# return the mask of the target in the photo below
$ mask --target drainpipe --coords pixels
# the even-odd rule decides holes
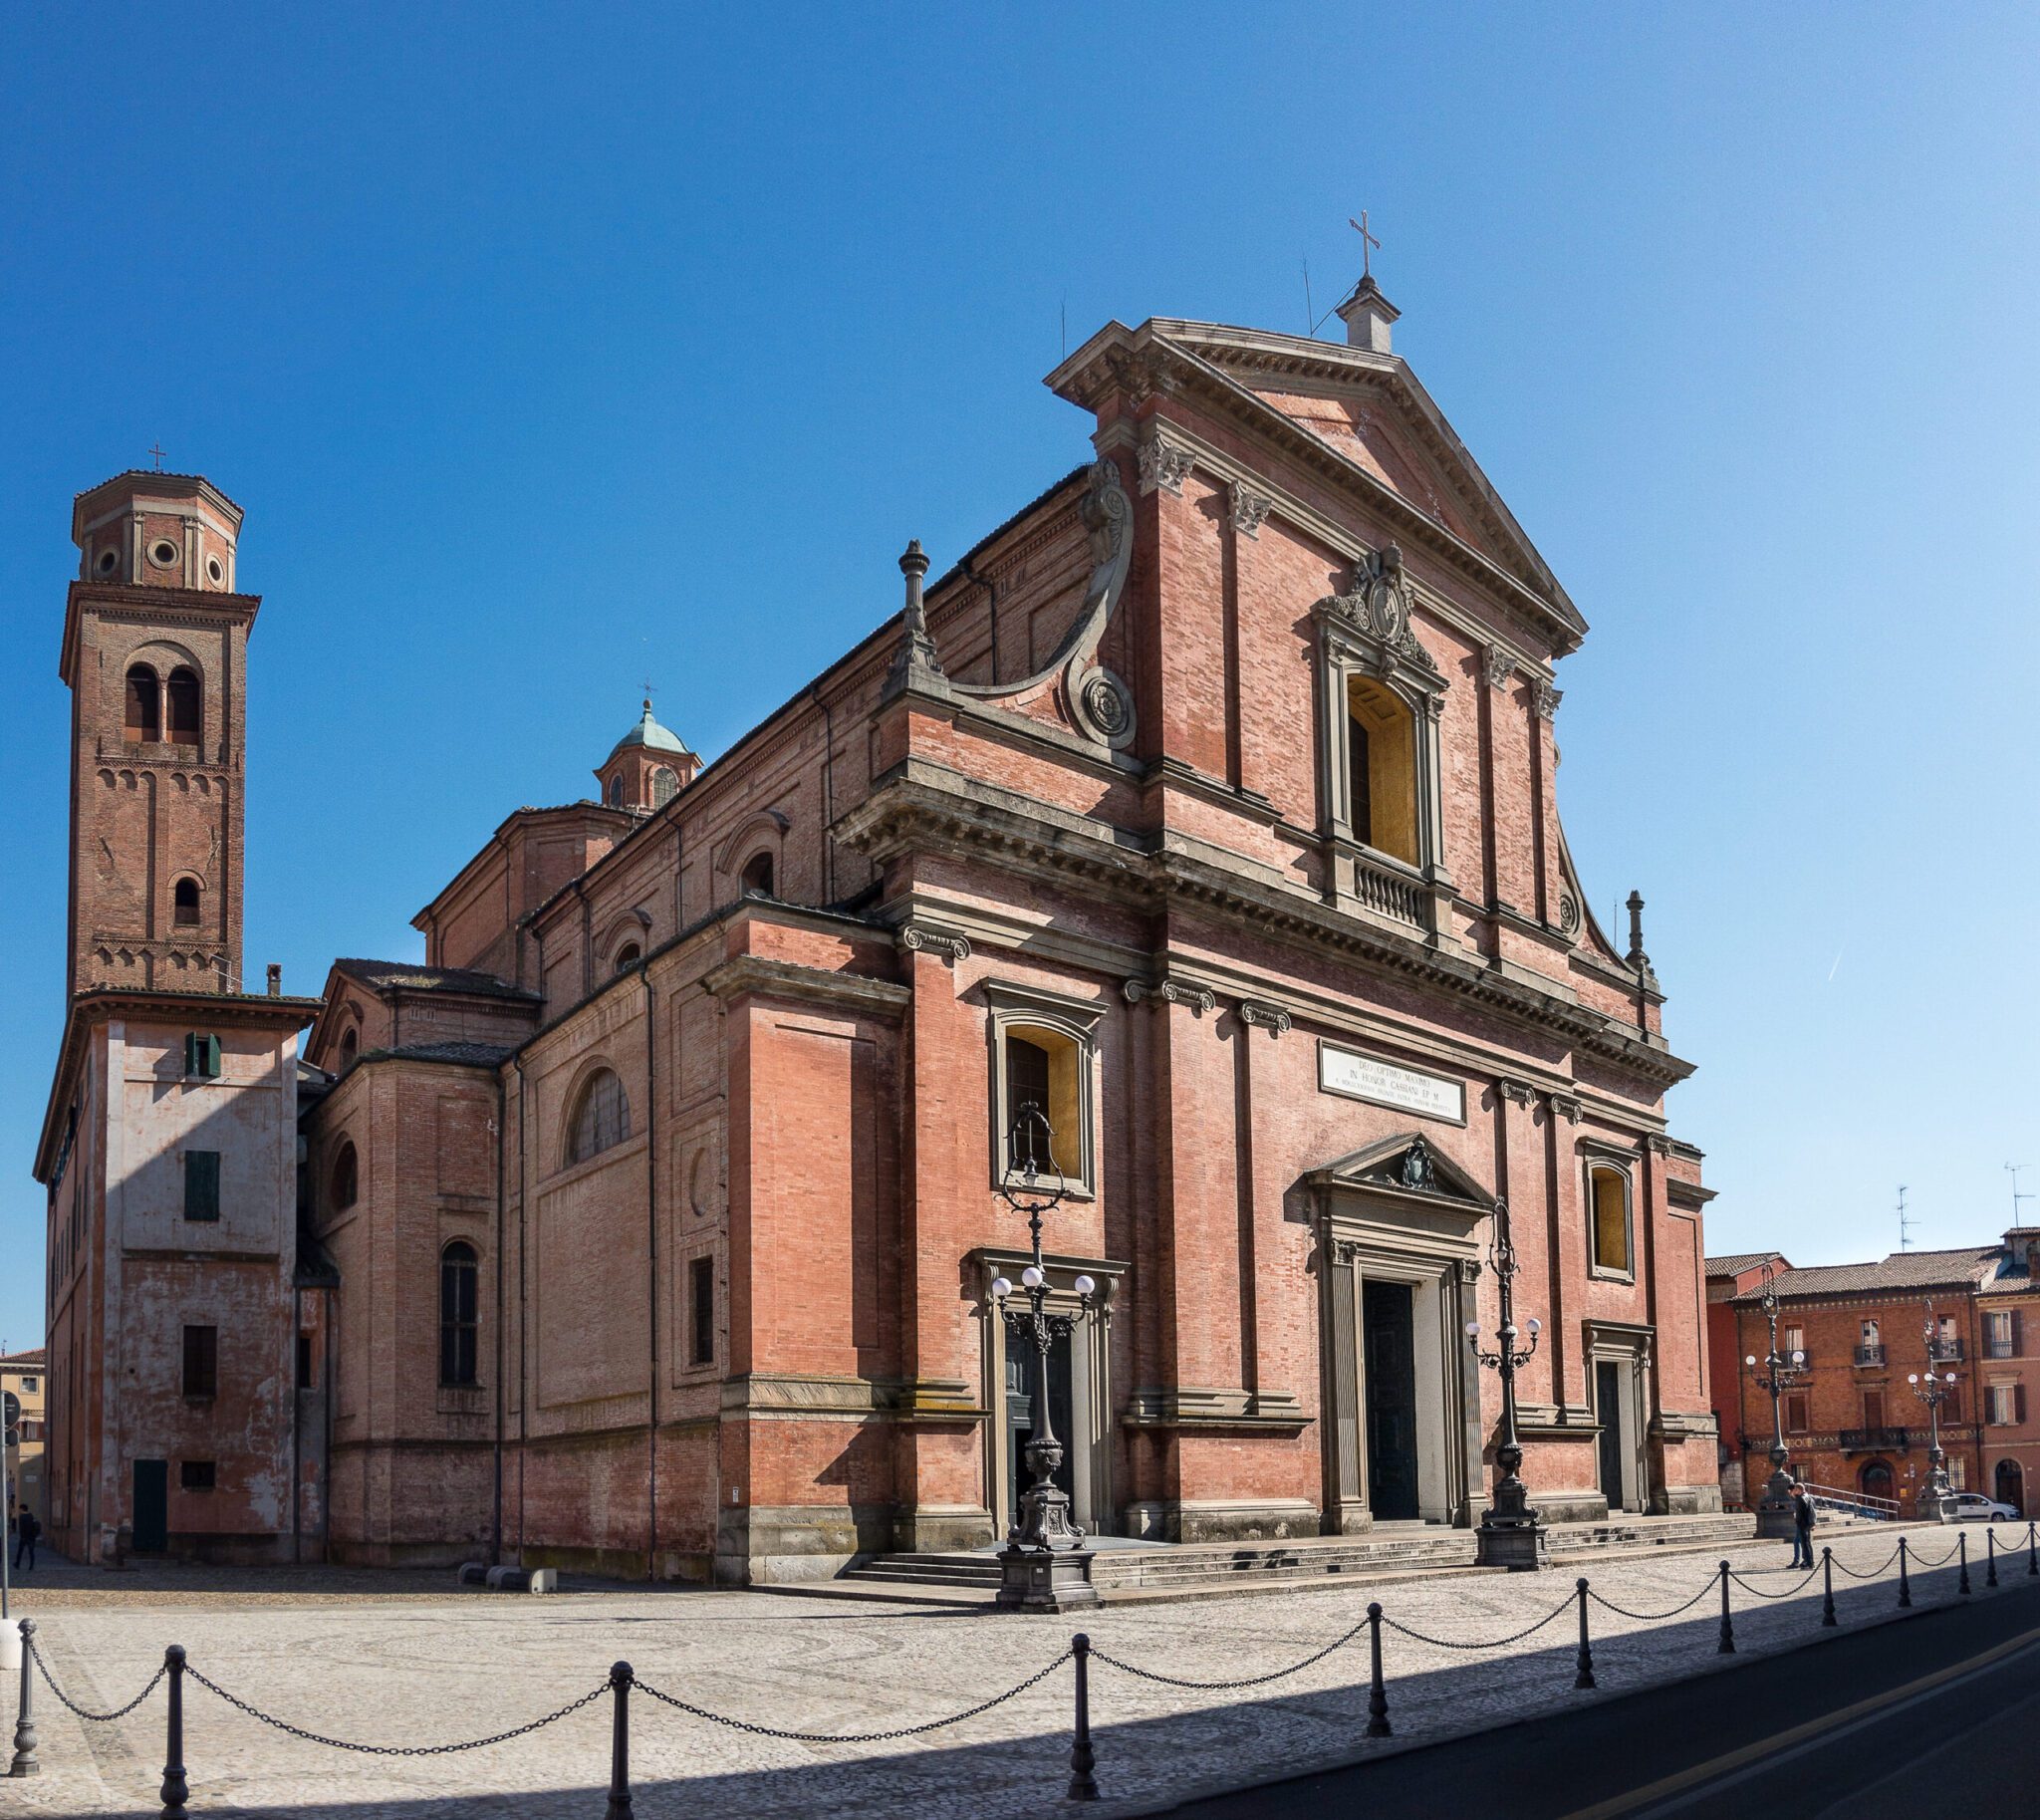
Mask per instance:
[[[659,1358],[658,1335],[658,1259],[656,1201],[657,1160],[656,1037],[653,993],[646,962],[638,961],[637,969],[644,990],[645,1020],[647,1286],[648,1346],[650,1366],[647,1435],[649,1508],[648,1513],[647,1580],[657,1579],[656,1519],[657,1501],[657,1419]]]
[[[503,1232],[504,1154],[507,1138],[505,1127],[506,1099],[503,1073],[499,1067],[495,1078],[496,1094],[495,1221],[494,1244],[495,1280],[495,1396],[492,1480],[491,1565],[502,1565],[503,1456],[505,1412],[504,1366],[505,1362]]]
[[[520,1055],[512,1057],[519,1084],[519,1146],[518,1172],[520,1188],[518,1286],[519,1367],[520,1371],[518,1562],[522,1562],[525,1528],[524,1467],[528,1444],[528,1414],[529,1392],[527,1308],[528,1186],[526,1128],[528,1123],[525,1069]]]
[[[821,900],[824,905],[833,905],[836,901],[834,878],[833,800],[833,710],[821,693],[818,684],[810,684],[810,696],[821,711],[825,722],[825,732],[821,779],[823,800],[822,819],[822,883]]]

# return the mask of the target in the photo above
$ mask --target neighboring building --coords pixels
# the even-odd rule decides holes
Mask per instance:
[[[2007,1230],[1996,1272],[1982,1280],[1975,1304],[1974,1347],[1982,1475],[1975,1487],[2026,1514],[2040,1507],[2040,1227],[2021,1226]]]
[[[1930,1420],[1908,1378],[1931,1370],[1956,1374],[1953,1398],[1941,1407],[1940,1432],[1951,1484],[1957,1489],[1980,1487],[1984,1429],[1980,1420],[1976,1320],[1980,1293],[2007,1261],[1998,1245],[1934,1251],[1901,1251],[1874,1263],[1780,1269],[1775,1278],[1779,1353],[1805,1352],[1804,1380],[1783,1394],[1781,1412],[1793,1474],[1818,1486],[1894,1501],[1910,1512],[1927,1481]],[[1740,1375],[1740,1414],[1731,1432],[1747,1486],[1768,1476],[1772,1405],[1745,1369]],[[1753,1278],[1730,1299],[1713,1305],[1731,1320],[1735,1355],[1763,1360],[1769,1347],[1759,1257]]]
[[[46,1522],[47,1518],[43,1463],[46,1440],[46,1351],[39,1349],[21,1353],[0,1355],[0,1392],[13,1393],[20,1403],[21,1417],[6,1450],[7,1512],[11,1516],[14,1500],[25,1502]]]
[[[706,768],[646,710],[597,768],[599,801],[514,812],[419,915],[424,961],[336,961],[297,1070],[298,1000],[178,997],[149,1028],[248,1028],[245,1080],[262,1064],[302,1116],[301,1227],[265,1192],[265,1243],[158,1262],[135,1322],[174,1326],[215,1283],[249,1284],[232,1395],[259,1399],[295,1335],[300,1387],[249,1422],[301,1489],[263,1511],[279,1543],[370,1561],[503,1557],[737,1582],[830,1574],[861,1552],[984,1544],[1005,1531],[1022,1488],[1028,1381],[989,1285],[1022,1263],[1027,1230],[996,1193],[1020,1108],[1045,1109],[1065,1198],[1045,1233],[1052,1305],[1076,1317],[1075,1277],[1096,1277],[1104,1306],[1058,1340],[1049,1383],[1077,1522],[1159,1541],[1355,1532],[1383,1522],[1469,1523],[1483,1506],[1499,1387],[1470,1361],[1463,1324],[1497,1320],[1488,1249],[1497,1194],[1512,1204],[1517,1311],[1546,1325],[1520,1386],[1527,1479],[1550,1518],[1718,1507],[1703,1329],[1700,1155],[1666,1133],[1662,1095],[1690,1069],[1668,1050],[1635,897],[1626,949],[1596,923],[1557,819],[1554,663],[1581,644],[1584,621],[1388,338],[1396,313],[1369,280],[1344,305],[1350,345],[1174,320],[1105,328],[1049,377],[1091,419],[1091,454],[922,592],[927,558],[908,547],[903,610]],[[134,1355],[136,1386],[84,1383],[78,1446],[105,1503],[178,1418],[171,1361]],[[77,1270],[58,1149],[85,1064],[67,1052],[44,1154],[55,1252]],[[199,1090],[165,1066],[153,1100],[116,1121],[126,1163],[176,1141],[145,1125]],[[131,740],[87,767],[117,799]],[[66,1289],[52,1337],[96,1344]],[[89,991],[73,1026],[105,1027]]]
[[[1711,1405],[1717,1428],[1717,1453],[1722,1501],[1726,1508],[1754,1508],[1751,1486],[1758,1488],[1769,1474],[1768,1458],[1761,1460],[1756,1478],[1746,1484],[1742,1449],[1737,1442],[1741,1427],[1741,1386],[1745,1373],[1744,1354],[1738,1350],[1738,1321],[1730,1303],[1746,1291],[1761,1287],[1767,1265],[1774,1273],[1792,1268],[1782,1254],[1774,1251],[1731,1254],[1705,1260],[1707,1353]]]

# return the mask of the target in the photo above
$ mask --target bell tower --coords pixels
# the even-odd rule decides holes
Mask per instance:
[[[236,592],[236,547],[242,511],[202,477],[131,469],[76,497],[72,535],[81,552],[80,576],[70,587],[59,671],[73,695],[72,739],[69,993],[114,986],[192,991],[241,991],[245,651],[260,598]]]

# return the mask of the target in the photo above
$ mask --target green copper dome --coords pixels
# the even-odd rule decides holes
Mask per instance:
[[[613,747],[612,756],[633,746],[691,756],[683,741],[655,720],[649,699],[644,699],[641,719]]]

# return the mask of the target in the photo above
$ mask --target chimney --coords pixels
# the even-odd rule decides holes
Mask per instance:
[[[272,997],[281,997],[281,966],[277,963],[268,963],[266,970],[268,995]]]
[[[1384,296],[1372,275],[1363,277],[1355,291],[1337,312],[1347,324],[1349,345],[1384,355],[1392,352],[1391,341],[1392,325],[1400,318],[1400,311]]]

